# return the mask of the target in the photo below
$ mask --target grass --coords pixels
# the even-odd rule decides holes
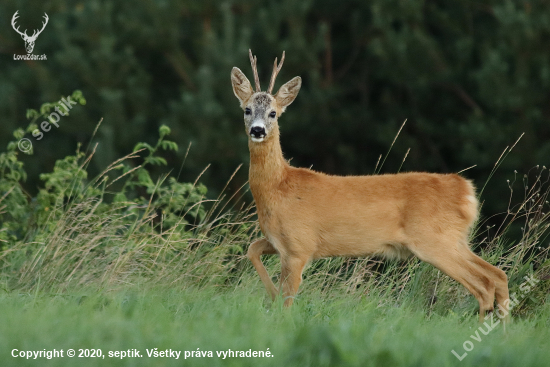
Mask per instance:
[[[182,366],[438,366],[547,366],[550,355],[549,307],[545,306],[536,317],[516,320],[505,334],[498,325],[488,336],[479,333],[481,341],[472,340],[477,325],[474,314],[465,318],[453,312],[429,315],[412,307],[383,305],[378,297],[353,297],[336,291],[328,298],[313,290],[305,291],[291,310],[281,309],[279,302],[267,308],[263,301],[263,290],[250,278],[248,284],[233,290],[199,289],[164,289],[144,287],[132,287],[100,293],[93,289],[59,295],[41,294],[4,293],[0,297],[0,345],[2,366]],[[10,357],[14,348],[21,350],[58,350],[101,349],[105,358],[65,358],[29,360]],[[274,356],[258,358],[218,357],[217,351],[268,351]],[[181,351],[179,359],[147,357],[147,350],[155,349]],[[110,358],[108,352],[135,350],[141,351],[142,357]],[[463,344],[468,339],[475,346],[461,362],[452,354],[451,349],[464,354]],[[185,357],[185,352],[212,351],[212,357]]]

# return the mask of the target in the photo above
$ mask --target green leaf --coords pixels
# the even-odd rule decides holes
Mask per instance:
[[[165,159],[161,157],[160,157],[148,156],[150,157],[146,157],[145,162],[148,163],[155,165],[167,165],[167,163]]]
[[[28,119],[32,119],[37,117],[41,115],[34,109],[27,109],[26,114],[26,118]]]
[[[25,134],[25,131],[22,129],[18,129],[14,131],[13,136],[17,139],[19,140],[23,138]]]
[[[141,149],[145,148],[151,152],[155,151],[154,150],[154,148],[150,145],[149,144],[144,142],[139,142],[141,143],[137,143],[133,150],[135,152]]]
[[[165,140],[163,141],[162,141],[161,145],[164,150],[171,150],[176,151],[178,150],[178,146],[177,143],[170,141]]]
[[[148,171],[144,169],[139,169],[138,172],[138,177],[139,183],[143,185],[144,186],[149,187],[154,185],[152,180],[151,179]]]
[[[167,126],[166,125],[162,125],[159,129],[159,133],[161,138],[163,138],[165,136],[170,134],[171,133],[171,129]]]
[[[44,103],[40,108],[40,113],[41,115],[45,115],[49,114],[50,110],[55,107],[55,105],[50,103]]]

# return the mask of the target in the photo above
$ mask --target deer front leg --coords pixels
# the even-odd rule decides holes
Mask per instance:
[[[266,269],[261,260],[260,256],[264,254],[276,254],[277,252],[273,246],[264,238],[263,238],[256,241],[250,245],[246,256],[250,259],[266,288],[271,297],[272,301],[274,301],[278,293],[277,289],[269,276]]]
[[[302,272],[307,261],[299,257],[291,256],[286,256],[281,258],[281,263],[282,267],[281,272],[281,280],[280,284],[283,290],[284,304],[285,307],[289,307],[293,304],[294,298],[297,293],[302,280]]]

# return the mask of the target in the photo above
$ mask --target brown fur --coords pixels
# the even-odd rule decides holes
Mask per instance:
[[[456,174],[408,173],[366,176],[333,176],[302,168],[291,167],[284,159],[281,150],[277,120],[271,121],[265,116],[266,138],[260,142],[249,140],[250,160],[249,183],[256,204],[260,227],[265,237],[253,243],[249,248],[248,255],[273,300],[278,293],[260,259],[261,254],[279,254],[282,262],[281,285],[286,307],[291,305],[299,287],[304,266],[313,259],[332,256],[364,256],[376,254],[388,257],[405,258],[414,255],[436,267],[464,285],[480,302],[480,322],[486,311],[493,311],[495,294],[497,303],[503,305],[508,296],[507,278],[504,272],[481,259],[471,251],[468,245],[468,236],[478,214],[478,204],[472,183]],[[253,93],[249,82],[238,68],[232,70],[233,89],[243,108],[251,108],[254,121],[258,121],[258,101],[271,103],[269,110],[277,111],[277,118],[295,98],[302,83],[297,77],[281,87],[278,93],[266,101],[265,92]],[[248,129],[252,121],[245,117],[245,124]]]

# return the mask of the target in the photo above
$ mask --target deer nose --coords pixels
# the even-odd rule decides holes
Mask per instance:
[[[255,138],[262,138],[266,136],[265,128],[261,126],[253,126],[250,131],[250,135]]]

